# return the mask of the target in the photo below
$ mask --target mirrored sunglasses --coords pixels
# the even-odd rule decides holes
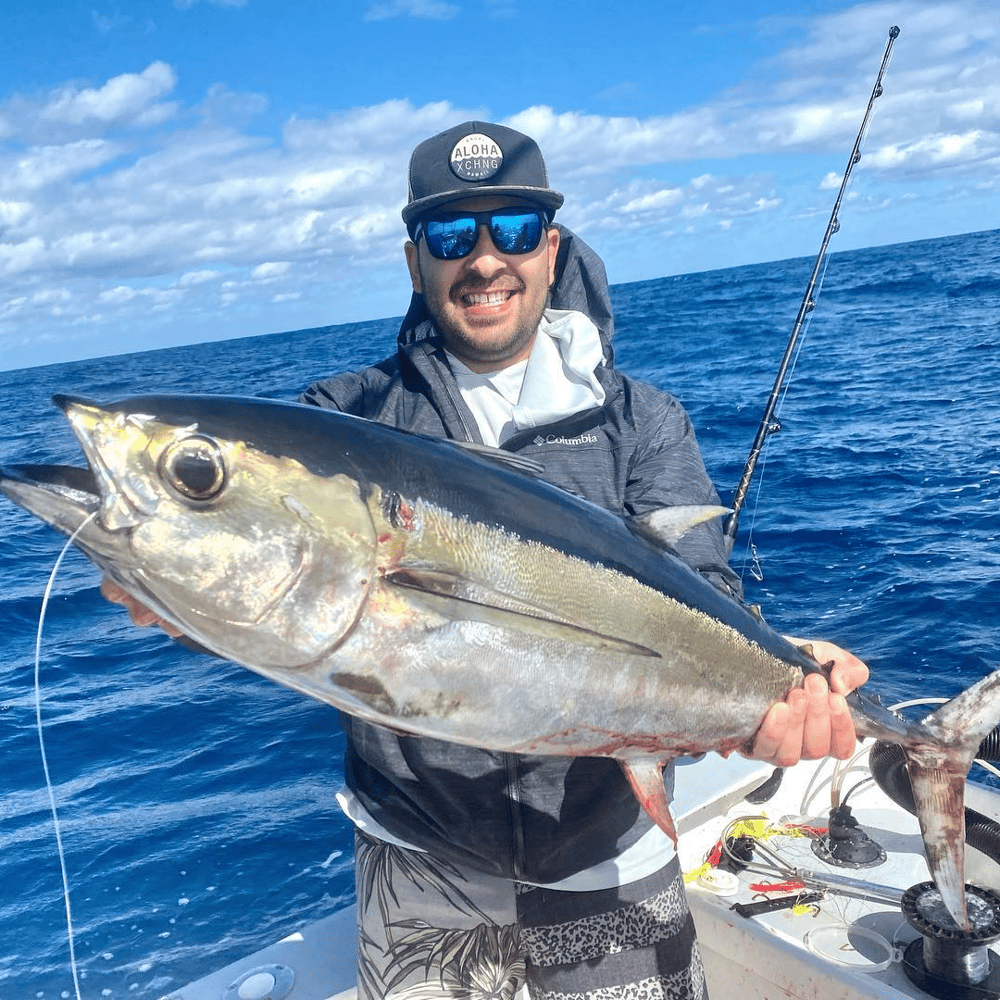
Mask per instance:
[[[534,251],[539,244],[545,225],[544,213],[539,209],[506,208],[488,212],[449,212],[420,220],[414,237],[415,243],[423,234],[432,257],[443,260],[457,260],[465,257],[473,250],[478,238],[479,226],[485,225],[497,250],[505,254],[524,254]]]

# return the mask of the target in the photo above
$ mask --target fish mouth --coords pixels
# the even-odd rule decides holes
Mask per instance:
[[[101,528],[99,520],[103,502],[97,478],[90,468],[54,465],[0,465],[0,492],[25,510],[72,540],[94,564],[119,582],[123,582],[115,568],[122,562],[123,540],[120,533],[111,534]]]
[[[51,464],[16,464],[0,466],[0,493],[43,521],[66,535],[80,534],[76,542],[94,559],[109,548],[109,506],[121,506],[115,501],[116,491],[92,440],[92,430],[107,413],[101,406],[82,398],[60,394],[52,399],[68,418],[87,461],[87,467]],[[127,527],[131,518],[120,510],[117,527]]]
[[[0,466],[0,492],[42,520],[67,534],[71,534],[100,509],[101,495],[97,479],[91,468],[56,465],[18,465]]]

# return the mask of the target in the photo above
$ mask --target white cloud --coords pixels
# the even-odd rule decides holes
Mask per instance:
[[[102,292],[98,296],[98,301],[102,304],[118,304],[128,302],[135,298],[140,293],[129,286],[117,286]]]
[[[60,288],[41,290],[33,295],[31,301],[36,304],[47,305],[53,303],[66,302],[72,297],[68,289]]]
[[[26,273],[36,268],[43,263],[45,256],[45,245],[43,240],[36,234],[16,243],[0,243],[0,275],[17,275]],[[4,292],[8,293],[13,290],[3,289],[0,293],[0,302]]]
[[[665,188],[632,198],[621,207],[622,211],[629,214],[657,211],[674,206],[682,200],[684,196],[679,188]]]
[[[7,200],[9,201],[0,201],[0,225],[6,228],[15,226],[27,218],[31,210],[31,202],[17,201]]]
[[[269,104],[268,98],[261,93],[235,92],[222,84],[213,84],[196,109],[204,121],[225,121],[244,124],[252,121],[254,117],[266,111]]]
[[[158,124],[172,116],[176,110],[176,105],[155,103],[157,99],[172,91],[176,83],[176,76],[172,68],[164,62],[156,61],[140,74],[129,73],[115,77],[99,88],[79,88],[69,85],[56,92],[39,112],[42,119],[56,123],[79,125],[92,121],[101,123],[126,122],[141,126]]]
[[[51,185],[64,183],[84,172],[104,165],[115,159],[123,150],[119,144],[100,139],[83,139],[74,142],[40,147],[30,147],[22,153],[0,154],[0,166],[4,174],[0,182],[0,190],[3,194],[18,193],[32,193]]]
[[[19,296],[10,299],[0,304],[0,319],[12,317],[18,314],[29,300],[27,296]]]
[[[960,167],[964,169],[970,169],[980,164],[995,162],[1000,152],[995,138],[989,137],[981,129],[975,129],[963,134],[939,134],[902,145],[888,144],[881,147],[867,157],[868,164],[872,167],[883,170],[912,170],[922,168]]]
[[[784,52],[772,65],[780,77],[772,91],[780,103],[771,110],[775,124],[801,113],[795,105],[809,103],[809,94],[822,100],[813,102],[819,112],[826,105],[834,115],[827,136],[844,141],[857,130],[871,89],[890,24],[901,26],[884,82],[884,94],[875,104],[872,135],[912,141],[931,132],[965,131],[974,123],[988,124],[995,137],[1000,121],[1000,21],[992,4],[955,0],[932,2],[925,0],[893,0],[858,5],[841,12],[812,20],[803,43]]]
[[[458,6],[439,0],[386,0],[386,2],[371,3],[365,15],[365,20],[373,21],[382,20],[403,16],[434,20],[449,20],[455,17],[461,10]]]
[[[181,275],[177,282],[178,287],[184,288],[199,285],[213,281],[220,277],[220,272],[206,269],[187,272]]]
[[[291,266],[290,262],[265,262],[252,269],[250,273],[251,278],[256,281],[268,281],[284,275],[290,270]]]

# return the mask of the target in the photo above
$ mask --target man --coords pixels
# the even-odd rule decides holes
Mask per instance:
[[[673,845],[643,813],[615,761],[500,754],[396,733],[344,716],[347,746],[342,806],[355,823],[359,934],[359,995],[366,997],[511,997],[525,980],[533,997],[704,997],[703,975]],[[716,503],[687,415],[672,396],[627,378],[612,368],[610,299],[602,263],[578,237],[552,222],[564,197],[549,187],[542,155],[533,140],[504,126],[468,121],[424,142],[412,154],[404,219],[410,238],[404,249],[414,292],[395,355],[370,368],[321,380],[307,390],[302,400],[417,431],[500,447],[542,462],[546,479],[617,512],[632,515],[668,505]],[[813,643],[818,658],[835,662],[830,689],[815,675],[768,714],[749,753],[778,764],[851,752],[856,734],[842,696],[868,678],[864,664],[828,643]],[[694,529],[679,542],[680,555],[724,590],[739,595],[739,581],[727,566],[720,527],[715,523]],[[106,595],[128,604],[135,620],[146,625],[156,618],[107,584]]]

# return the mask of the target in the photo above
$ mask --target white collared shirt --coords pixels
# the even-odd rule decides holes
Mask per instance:
[[[496,447],[520,431],[548,424],[603,404],[606,395],[594,372],[605,361],[598,327],[579,311],[545,310],[530,355],[524,361],[492,372],[476,373],[446,350],[448,360],[463,398],[476,418],[484,443]]]

